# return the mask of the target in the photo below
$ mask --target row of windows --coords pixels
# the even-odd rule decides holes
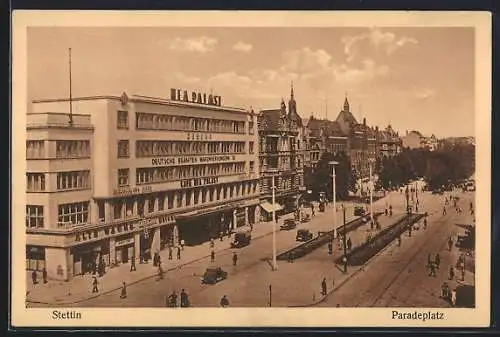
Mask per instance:
[[[90,147],[90,140],[56,140],[56,158],[86,158],[90,157],[91,150]]]
[[[202,188],[171,192],[164,192],[155,194],[148,196],[140,196],[137,198],[128,198],[117,200],[113,203],[113,220],[122,219],[128,217],[139,215],[188,206],[240,197],[257,193],[257,182],[244,182],[242,183],[234,183]],[[104,219],[104,207],[99,207],[100,211],[99,217]],[[134,212],[134,204],[137,203],[137,208]]]
[[[26,158],[28,159],[32,159],[43,158],[45,157],[44,146],[44,141],[42,140],[38,140],[34,141],[32,140],[28,140],[30,141],[26,141]]]
[[[159,183],[171,181],[176,181],[181,179],[205,177],[210,176],[218,176],[240,174],[245,172],[245,162],[239,162],[235,163],[231,163],[217,164],[177,167],[138,168],[136,171],[136,184],[144,184]],[[123,171],[119,173],[119,184],[124,181],[123,175],[126,173]],[[254,165],[252,161],[249,166],[252,172],[254,168]]]
[[[83,189],[86,189],[91,187],[90,171],[86,170],[87,171],[80,171],[58,172],[57,175],[57,189],[60,190]]]
[[[89,202],[80,202],[78,203],[62,204],[58,206],[58,220],[60,227],[70,223],[74,225],[80,224],[84,224],[88,223],[89,217]]]
[[[27,191],[32,192],[46,191],[45,190],[45,174],[43,173],[26,173],[27,185]]]
[[[136,115],[136,129],[157,130],[172,130],[217,132],[243,134],[245,133],[245,121],[233,121],[203,118],[180,116],[176,116],[159,114],[138,112]],[[128,116],[125,124],[125,115],[126,111],[118,111],[118,128],[125,128],[120,126],[120,125],[124,126],[126,124],[128,129]],[[249,133],[253,133],[254,126],[253,123],[249,123]]]
[[[245,142],[202,142],[180,141],[149,141],[141,140],[136,142],[136,157],[166,156],[167,155],[192,155],[215,154],[228,153],[241,154],[245,153]],[[250,142],[251,153],[253,153],[253,142]],[[128,144],[127,146],[127,154],[128,152]]]

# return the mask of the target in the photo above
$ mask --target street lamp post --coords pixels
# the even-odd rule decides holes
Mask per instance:
[[[276,216],[275,195],[275,176],[273,176],[272,179],[272,196],[273,216],[273,221],[272,219],[273,225],[273,234],[272,238],[273,252],[273,271],[277,270],[276,249]]]
[[[342,204],[343,218],[343,236],[344,258],[343,256],[344,264],[344,273],[347,273],[347,263],[348,265],[347,256],[347,240],[346,235],[347,237],[346,222],[346,212],[344,204]]]
[[[372,164],[370,161],[369,166],[370,185],[370,219],[372,224],[374,223],[373,214],[373,188],[374,186],[372,176]]]
[[[332,242],[335,237],[336,237],[337,223],[337,216],[336,197],[336,175],[335,166],[339,163],[336,161],[330,161],[329,164],[332,165],[332,194],[333,198],[334,218],[333,228],[334,226]]]

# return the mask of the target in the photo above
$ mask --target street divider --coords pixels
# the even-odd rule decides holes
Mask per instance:
[[[332,241],[334,233],[334,229],[330,231],[321,233],[317,236],[312,239],[305,242],[276,256],[277,260],[281,260],[292,261],[299,258],[309,254],[316,249]],[[368,214],[353,220],[348,223],[337,228],[336,232],[341,234],[346,233],[353,231],[370,221],[370,215]],[[382,212],[374,213],[374,220],[384,213]]]
[[[349,265],[356,266],[364,265],[367,261],[402,234],[411,226],[423,218],[426,214],[409,214],[404,216],[392,225],[382,230],[374,237],[368,241],[356,247],[350,252],[347,255],[347,262]],[[344,264],[342,257],[341,257],[336,260],[336,264]]]

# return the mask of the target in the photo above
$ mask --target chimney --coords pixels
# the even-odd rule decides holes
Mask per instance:
[[[364,116],[363,121],[363,125],[366,126],[366,119]]]

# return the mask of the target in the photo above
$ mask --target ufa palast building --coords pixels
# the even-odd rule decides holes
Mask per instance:
[[[182,238],[188,246],[197,244],[226,230],[258,221],[260,217],[259,198],[259,166],[257,115],[251,111],[223,106],[221,97],[172,89],[170,99],[131,95],[88,97],[34,101],[27,122],[27,188],[26,221],[27,240],[26,253],[27,269],[36,270],[46,268],[49,278],[65,280],[88,271],[93,261],[103,259],[107,265],[120,264],[160,250],[170,243],[176,245]]]

